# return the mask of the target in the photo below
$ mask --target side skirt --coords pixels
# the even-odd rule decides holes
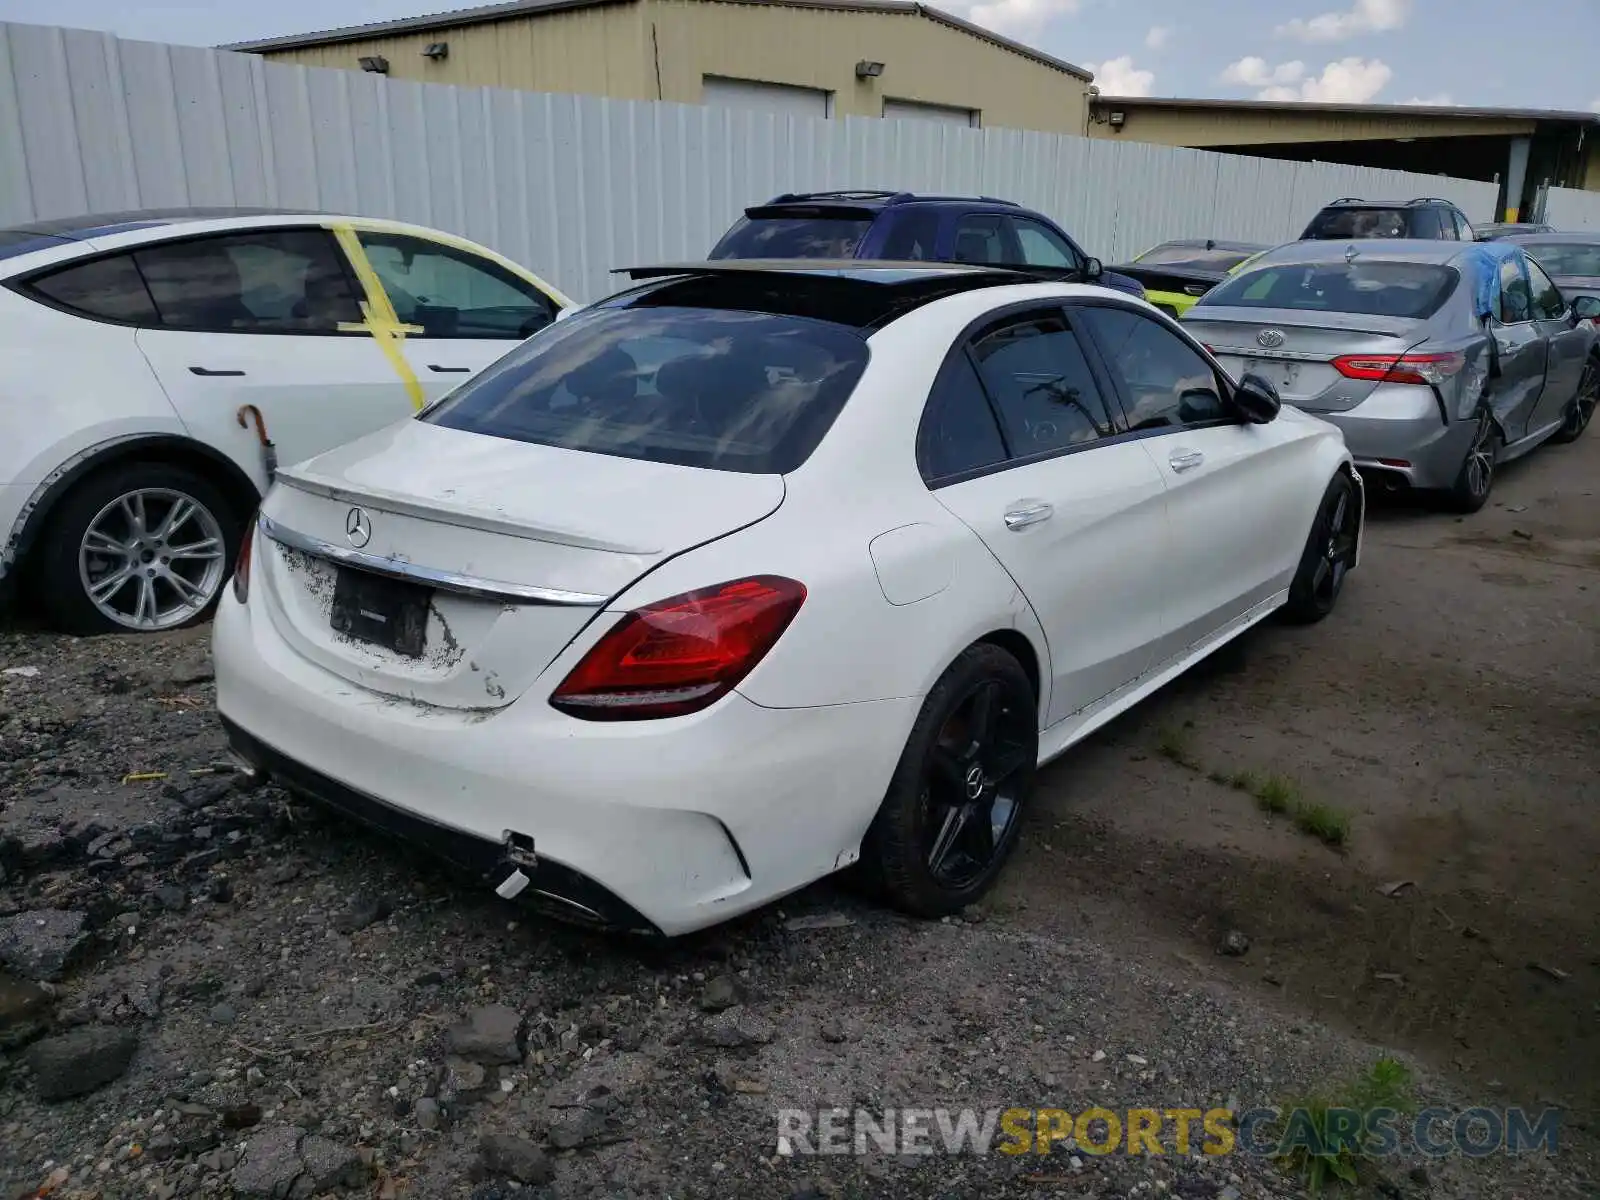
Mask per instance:
[[[1284,589],[1256,605],[1203,639],[1175,658],[1154,668],[1125,686],[1041,732],[1039,744],[1039,762],[1041,766],[1055,758],[1184,672],[1218,648],[1260,622],[1287,602],[1289,589]]]

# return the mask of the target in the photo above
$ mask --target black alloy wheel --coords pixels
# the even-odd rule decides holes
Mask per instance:
[[[933,917],[951,914],[979,899],[995,881],[1020,834],[1021,814],[1032,791],[1038,750],[1038,703],[1032,683],[1015,658],[997,646],[981,643],[965,650],[930,692],[903,753],[882,808],[868,835],[863,869],[894,906],[916,915]]]
[[[1350,476],[1341,471],[1329,483],[1313,523],[1296,575],[1291,583],[1289,600],[1285,609],[1286,615],[1295,622],[1307,624],[1319,621],[1331,613],[1337,602],[1349,570],[1355,565],[1361,517],[1356,485]]]
[[[1600,401],[1600,358],[1591,357],[1586,363],[1577,391],[1567,411],[1562,428],[1550,439],[1557,443],[1569,443],[1578,439],[1587,428]]]

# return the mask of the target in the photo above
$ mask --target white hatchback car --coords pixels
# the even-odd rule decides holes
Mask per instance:
[[[292,464],[401,418],[493,362],[568,306],[567,298],[529,272],[486,248],[435,230],[389,221],[280,211],[193,209],[86,216],[0,230],[0,587],[23,582],[62,626],[80,632],[169,629],[203,617],[221,589],[245,525],[267,487],[274,461]]]
[[[983,895],[1015,842],[1036,768],[1276,609],[1308,621],[1328,614],[1360,552],[1362,485],[1336,428],[1279,405],[1269,384],[1232,381],[1179,325],[1136,298],[1092,286],[1037,283],[992,267],[740,262],[642,269],[644,282],[561,321],[424,413],[284,472],[264,504],[214,628],[219,710],[236,751],[252,768],[473,867],[503,897],[525,894],[592,923],[676,934],[717,923],[856,862],[905,911],[946,914]]]

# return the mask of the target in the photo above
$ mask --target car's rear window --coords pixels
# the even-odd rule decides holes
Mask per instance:
[[[764,217],[756,218],[742,217],[721,239],[710,255],[711,259],[816,258],[841,259],[853,258],[862,240],[871,226],[871,219],[807,216],[792,218]]]
[[[603,306],[583,311],[546,328],[421,417],[441,426],[527,442],[685,466],[750,473],[783,473],[795,469],[811,455],[844,405],[869,360],[866,342],[850,329],[823,321],[766,313],[666,306],[644,308]]]
[[[1425,318],[1438,310],[1460,279],[1455,269],[1440,265],[1394,262],[1267,265],[1228,280],[1206,294],[1199,305],[1324,311],[1415,319]]]
[[[1258,251],[1215,248],[1211,249],[1195,246],[1170,245],[1156,247],[1134,260],[1138,265],[1161,266],[1190,270],[1227,272]]]
[[[1548,274],[1556,276],[1600,276],[1600,242],[1594,243],[1526,243],[1522,246],[1528,256],[1536,261]]]
[[[1412,210],[1401,208],[1345,208],[1326,210],[1318,214],[1306,231],[1305,239],[1405,238],[1412,235],[1410,220]]]

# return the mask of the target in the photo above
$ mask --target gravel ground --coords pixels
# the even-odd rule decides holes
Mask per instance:
[[[1264,629],[1045,772],[1023,852],[989,904],[952,923],[918,923],[872,909],[831,883],[733,925],[664,946],[558,928],[447,875],[428,859],[226,770],[204,629],[146,640],[0,632],[0,1190],[10,1196],[493,1197],[1291,1197],[1300,1186],[1272,1162],[1248,1156],[912,1155],[780,1155],[779,1108],[1254,1107],[1337,1086],[1387,1052],[1410,1064],[1422,1099],[1448,1106],[1556,1103],[1563,1108],[1561,1154],[1424,1161],[1408,1149],[1371,1170],[1359,1193],[1392,1197],[1593,1198],[1600,978],[1592,913],[1598,840],[1595,584],[1600,536],[1592,495],[1600,438],[1535,457],[1505,478],[1495,508],[1465,522],[1394,505],[1374,516],[1366,560],[1334,618],[1313,630]],[[1241,769],[1276,773],[1352,816],[1348,845],[1331,851],[1222,781]]]

